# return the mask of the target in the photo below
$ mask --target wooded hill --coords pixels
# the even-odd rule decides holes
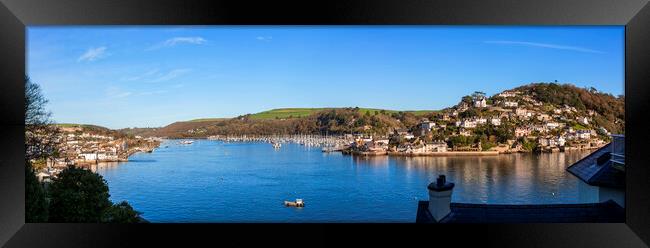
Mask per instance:
[[[162,128],[134,129],[127,130],[130,134],[176,138],[206,137],[212,135],[261,135],[284,134],[313,134],[332,135],[350,133],[384,134],[390,130],[399,129],[407,129],[414,131],[422,119],[426,118],[441,124],[453,125],[453,120],[446,122],[440,121],[442,114],[455,110],[458,106],[454,106],[437,111],[402,111],[362,108],[298,108],[276,109],[253,114],[248,114],[232,118],[213,118],[176,122]],[[508,90],[521,92],[521,96],[527,96],[544,104],[538,110],[552,114],[554,109],[568,106],[576,108],[578,112],[566,117],[588,116],[588,112],[592,112],[590,128],[603,127],[614,133],[624,133],[624,96],[615,97],[610,94],[600,92],[592,88],[587,89],[568,84],[544,83],[535,83]],[[473,108],[470,103],[470,108],[460,113],[458,119],[492,115],[494,111],[486,109]],[[497,95],[488,98],[488,105],[503,99]],[[471,102],[472,96],[464,96],[460,102]],[[525,124],[518,122],[503,124],[512,127]]]

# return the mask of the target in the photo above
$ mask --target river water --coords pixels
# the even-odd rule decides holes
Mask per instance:
[[[428,200],[427,185],[440,174],[446,174],[447,180],[456,183],[452,196],[452,202],[475,203],[538,204],[547,203],[577,203],[578,179],[565,170],[569,165],[587,155],[589,151],[537,154],[515,154],[475,157],[358,157],[336,153],[324,153],[318,148],[310,148],[296,144],[284,144],[279,150],[266,143],[225,143],[221,141],[197,140],[191,145],[183,145],[173,140],[166,140],[152,153],[140,153],[132,155],[129,162],[100,164],[93,169],[107,180],[113,202],[126,200],[150,222],[415,222],[418,200]],[[283,201],[304,199],[305,208],[284,207]]]

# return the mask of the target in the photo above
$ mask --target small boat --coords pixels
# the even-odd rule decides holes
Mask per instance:
[[[281,146],[281,144],[279,143],[272,143],[272,144],[275,149],[279,149]]]
[[[184,140],[179,143],[181,144],[191,144],[195,141],[188,140]]]
[[[302,199],[296,199],[296,201],[284,201],[284,205],[288,207],[304,207],[304,203]]]

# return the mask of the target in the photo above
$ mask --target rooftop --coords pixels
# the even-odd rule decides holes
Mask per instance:
[[[607,201],[600,203],[568,204],[545,204],[523,205],[491,204],[450,203],[450,208],[451,212],[439,222],[442,223],[620,223],[625,222],[625,210],[611,199]],[[416,220],[416,223],[436,223],[428,209],[428,201],[419,201]]]
[[[593,186],[599,186],[615,188],[625,188],[625,172],[620,170],[612,166],[613,164],[611,160],[611,151],[612,143],[604,146],[582,159],[567,168],[567,171],[586,183]]]

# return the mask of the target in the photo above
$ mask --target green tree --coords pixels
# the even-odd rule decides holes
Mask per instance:
[[[50,197],[49,218],[49,222],[100,222],[105,210],[112,205],[109,199],[109,189],[104,179],[99,175],[88,170],[79,168],[69,167],[63,170],[53,182],[49,188]]]
[[[25,222],[32,223],[47,222],[48,218],[48,208],[45,191],[42,186],[40,182],[39,182],[29,161],[26,161],[25,166],[25,180],[26,184],[25,191]]]
[[[480,91],[476,91],[471,95],[473,99],[480,99],[485,98],[485,93]]]
[[[466,104],[471,105],[473,101],[473,100],[472,96],[464,96],[463,98],[462,96],[461,102],[468,103]]]
[[[128,202],[123,201],[119,203],[111,206],[104,211],[104,215],[102,217],[102,222],[113,223],[138,223],[142,220],[139,218],[140,212],[136,211],[132,208]]]
[[[56,138],[58,135],[58,128],[52,124],[51,115],[44,107],[49,102],[43,95],[39,85],[31,82],[29,78],[25,76],[25,148],[27,160],[44,160],[53,156],[56,151]]]

